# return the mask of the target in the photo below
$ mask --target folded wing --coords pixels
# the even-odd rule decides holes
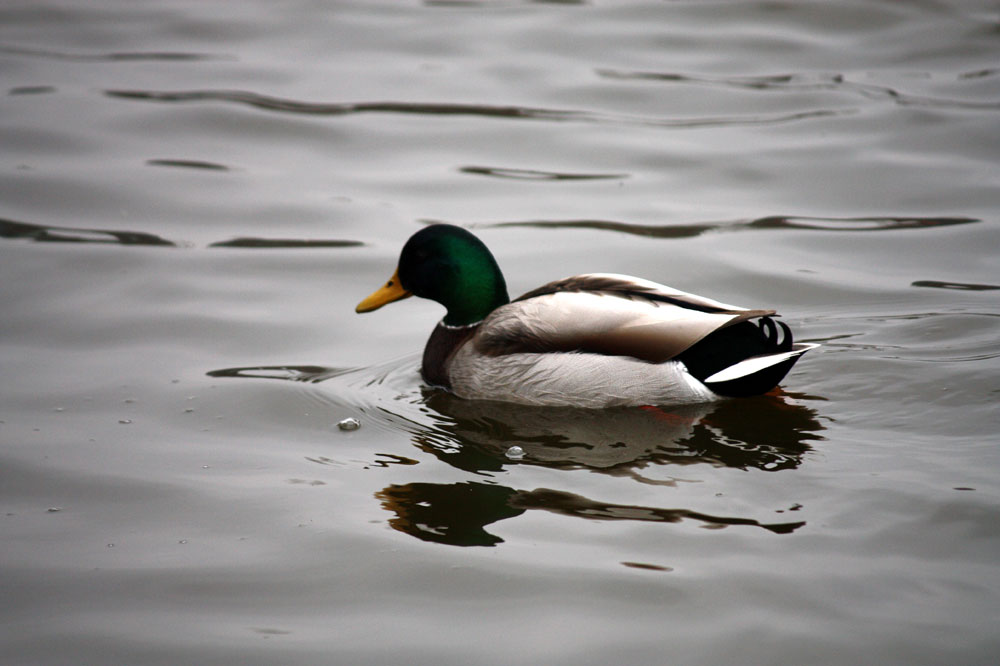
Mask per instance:
[[[715,331],[747,320],[774,314],[772,310],[750,310],[708,299],[645,280],[613,274],[587,274],[568,278],[545,285],[496,310],[484,323],[474,341],[480,353],[495,355],[526,352],[582,352],[627,356],[658,364],[674,358]]]

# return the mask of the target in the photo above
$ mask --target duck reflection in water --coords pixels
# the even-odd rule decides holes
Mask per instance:
[[[444,390],[425,388],[415,392],[409,359],[380,368],[327,368],[319,366],[278,366],[231,368],[209,372],[209,376],[273,379],[322,384],[333,394],[342,393],[344,402],[357,401],[359,393],[377,387],[375,400],[366,411],[371,415],[382,414],[395,424],[406,423],[415,447],[449,465],[469,473],[486,476],[518,464],[560,469],[584,469],[648,484],[672,486],[677,482],[643,473],[654,468],[700,464],[775,472],[795,470],[825,428],[814,410],[800,403],[823,398],[774,390],[767,395],[677,407],[625,407],[599,410],[562,407],[534,407],[511,403],[461,399]],[[596,501],[571,492],[549,489],[521,490],[490,482],[412,483],[390,485],[374,494],[393,516],[388,523],[396,530],[426,541],[459,546],[493,546],[504,541],[484,529],[488,525],[535,509],[589,519],[674,523],[692,519],[711,529],[746,525],[779,534],[792,533],[805,522],[766,524],[750,518],[711,515],[688,509],[624,505]],[[512,445],[520,447],[525,455],[516,461],[505,455]],[[389,389],[395,398],[386,399]]]
[[[630,408],[607,410],[529,407],[513,404],[463,400],[445,392],[426,390],[424,398],[436,425],[414,436],[414,445],[456,468],[475,473],[495,472],[515,463],[567,469],[583,468],[654,484],[673,485],[674,481],[647,478],[639,472],[650,465],[709,463],[718,466],[775,471],[795,469],[823,428],[813,411],[774,395],[710,405],[686,406],[678,409]],[[396,515],[389,522],[393,528],[425,541],[462,546],[493,546],[504,540],[486,531],[485,526],[535,509],[594,520],[619,520],[675,523],[684,520],[700,521],[705,527],[753,526],[784,535],[804,526],[804,522],[766,524],[747,518],[710,515],[690,510],[602,503],[568,492],[549,489],[521,490],[490,483],[468,482],[451,484],[419,483],[392,485],[376,493],[384,508]],[[524,450],[524,458],[513,462],[504,454],[515,444]]]
[[[668,407],[615,408],[602,410],[524,406],[510,403],[464,400],[444,391],[425,389],[424,400],[435,427],[414,439],[418,447],[455,467],[471,472],[498,471],[511,462],[504,454],[512,446],[520,446],[525,452],[523,463],[565,468],[586,468],[633,476],[632,471],[654,464],[712,463],[721,466],[772,471],[797,467],[803,454],[810,449],[807,441],[822,439],[818,432],[824,430],[813,411],[778,394],[714,403]]]
[[[724,527],[730,525],[756,526],[778,534],[790,533],[804,525],[804,521],[772,524],[764,524],[752,519],[711,515],[687,510],[600,503],[572,493],[548,489],[526,491],[474,482],[448,484],[416,483],[390,486],[375,494],[386,509],[396,514],[388,523],[395,529],[425,541],[458,546],[492,546],[504,541],[484,529],[488,524],[523,514],[526,510],[539,509],[565,515],[597,520],[620,520],[676,523],[686,519],[702,521],[706,527]]]

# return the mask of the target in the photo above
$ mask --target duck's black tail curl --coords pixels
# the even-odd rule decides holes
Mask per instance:
[[[773,353],[791,351],[793,342],[793,336],[790,329],[785,323],[780,320],[776,321],[770,317],[762,317],[757,324],[766,337],[766,353]],[[780,342],[779,337],[778,326],[781,329]]]
[[[788,356],[794,350],[792,333],[787,325],[770,317],[763,317],[756,321],[746,321],[715,331],[679,355],[676,359],[683,362],[690,373],[717,394],[732,397],[750,396],[765,393],[775,387],[784,377],[808,346],[798,353]],[[747,368],[745,372],[723,373],[721,372],[751,358],[760,358],[760,363]],[[710,379],[720,373],[725,377],[715,381]],[[773,357],[773,363],[768,362],[768,357]]]

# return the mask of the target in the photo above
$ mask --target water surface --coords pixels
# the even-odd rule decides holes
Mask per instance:
[[[12,2],[0,9],[0,166],[0,452],[2,656],[8,663],[371,663],[993,664],[1000,647],[1000,500],[997,402],[1000,397],[1000,124],[1000,14],[987,2],[528,2],[136,3]],[[495,251],[513,295],[567,274],[625,272],[747,307],[776,308],[802,341],[822,343],[800,361],[777,394],[711,405],[594,412],[466,402],[422,385],[416,368],[423,342],[442,312],[414,298],[360,318],[352,307],[390,275],[404,239],[433,220],[470,227]],[[357,432],[336,427],[347,416],[361,420]]]

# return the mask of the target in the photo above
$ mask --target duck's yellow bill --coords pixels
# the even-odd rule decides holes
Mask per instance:
[[[356,306],[356,313],[364,313],[376,310],[386,304],[409,297],[412,293],[404,289],[401,285],[398,276],[398,269],[385,285],[370,295]]]

